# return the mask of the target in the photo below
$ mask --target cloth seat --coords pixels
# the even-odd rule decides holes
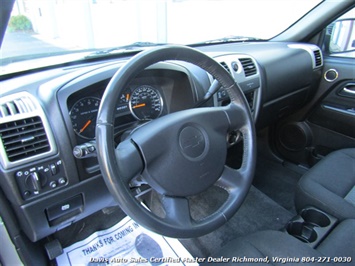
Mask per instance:
[[[351,257],[350,261],[347,265],[355,265],[355,220],[349,219],[339,224],[323,241],[319,246],[315,249],[286,233],[278,231],[266,231],[258,232],[254,234],[236,239],[230,242],[217,253],[207,257],[204,264],[207,264],[212,262],[223,265],[230,265],[234,263],[242,263],[248,265],[263,265],[267,264],[272,265],[312,265],[325,258],[330,258],[326,265],[338,264],[337,261],[331,261],[331,259],[340,257],[347,258]]]
[[[349,218],[355,219],[355,148],[350,149],[344,149],[333,152],[326,156],[306,173],[299,181],[296,189],[295,200],[296,209],[299,211],[307,206],[313,206],[330,214],[341,220]]]

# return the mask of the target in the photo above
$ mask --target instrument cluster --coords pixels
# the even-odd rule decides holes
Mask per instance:
[[[120,95],[117,99],[115,118],[115,136],[119,136],[124,132],[128,131],[141,124],[146,122],[177,111],[193,108],[196,97],[195,92],[188,75],[180,69],[176,70],[168,69],[159,69],[145,70],[131,81],[125,88],[122,88]],[[102,97],[107,86],[110,81],[110,77],[82,87],[77,82],[78,86],[68,88],[72,93],[66,96],[66,107],[68,114],[68,129],[73,131],[77,139],[77,143],[81,143],[94,140],[98,113]]]
[[[162,115],[164,103],[161,90],[154,86],[150,85],[139,85],[130,87],[124,90],[118,100],[116,111],[116,117],[125,116],[131,116],[133,120],[142,121],[148,121],[157,118]],[[95,138],[95,133],[96,121],[99,109],[101,98],[94,96],[87,96],[77,100],[71,107],[69,113],[72,124],[72,127],[76,135],[84,139],[88,139],[90,140]]]

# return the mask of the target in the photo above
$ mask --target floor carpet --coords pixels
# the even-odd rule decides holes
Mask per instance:
[[[283,229],[286,224],[293,216],[293,214],[278,204],[256,188],[252,186],[244,202],[236,214],[224,225],[215,231],[204,236],[194,239],[183,239],[179,241],[188,249],[193,256],[205,257],[216,252],[229,241],[238,237],[262,230],[278,230]],[[206,201],[208,204],[208,198]]]
[[[283,207],[288,210],[295,214],[294,200],[295,188],[297,183],[301,176],[301,174],[293,170],[289,167],[285,166],[281,163],[262,158],[258,158],[256,170],[253,185]]]

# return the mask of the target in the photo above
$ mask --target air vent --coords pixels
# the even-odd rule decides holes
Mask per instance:
[[[322,63],[322,58],[320,50],[317,50],[313,51],[315,59],[315,67],[319,67],[322,66],[323,62]]]
[[[228,66],[225,62],[220,62],[221,65],[227,70],[230,75],[231,73],[231,72]]]
[[[2,140],[5,151],[9,161],[13,162],[37,155],[46,152],[50,151],[50,146],[42,121],[40,117],[36,116],[36,117],[27,118],[23,119],[0,124],[0,136]]]
[[[14,101],[3,104],[0,107],[0,117],[5,117],[13,115],[18,114],[20,113],[19,108],[18,110],[17,106]]]
[[[254,63],[251,58],[241,58],[239,59],[243,67],[244,71],[246,77],[253,75],[257,73],[256,67]]]
[[[26,97],[22,97],[17,99],[5,102],[0,105],[0,118],[2,118],[10,116],[15,116],[13,115],[28,113],[34,111],[36,108],[30,99]]]

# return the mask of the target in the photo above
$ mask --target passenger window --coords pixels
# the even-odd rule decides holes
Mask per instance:
[[[355,8],[350,11],[329,25],[326,29],[326,35],[325,39],[324,46],[325,53],[331,56],[335,56],[355,58]]]

